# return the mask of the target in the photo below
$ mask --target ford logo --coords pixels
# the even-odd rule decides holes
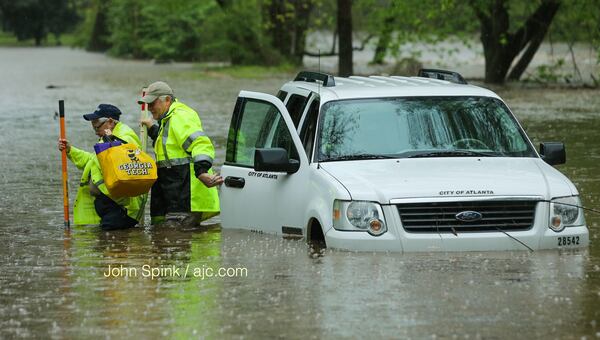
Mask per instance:
[[[463,222],[473,222],[481,220],[483,216],[482,215],[481,213],[474,211],[464,211],[457,213],[455,216],[456,219]]]

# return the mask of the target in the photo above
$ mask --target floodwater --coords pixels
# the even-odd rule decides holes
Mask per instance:
[[[94,227],[75,227],[69,232],[63,230],[60,161],[57,149],[58,121],[54,116],[60,98],[65,100],[68,139],[77,146],[90,150],[95,140],[91,126],[80,117],[102,102],[114,103],[125,112],[122,120],[135,127],[139,110],[135,101],[141,86],[159,78],[170,83],[181,100],[200,111],[204,127],[217,146],[217,163],[223,163],[226,134],[237,91],[247,89],[274,93],[291,75],[268,75],[258,79],[244,79],[204,71],[191,64],[155,65],[149,62],[114,60],[103,55],[62,48],[0,48],[0,146],[0,338],[24,337],[53,338],[121,337],[218,338],[348,338],[371,337],[398,338],[600,338],[600,215],[585,213],[592,237],[589,250],[571,251],[423,254],[357,253],[326,250],[321,253],[312,251],[305,242],[240,231],[221,230],[217,218],[204,228],[191,230],[139,228],[105,233]],[[600,209],[600,90],[513,87],[498,89],[535,141],[565,141],[569,163],[560,167],[578,186],[585,207]],[[70,164],[69,170],[71,197],[73,201],[80,172]],[[229,269],[231,276],[209,277],[210,270]],[[151,270],[162,268],[166,277],[153,278]],[[104,277],[109,268],[123,269],[111,277]]]

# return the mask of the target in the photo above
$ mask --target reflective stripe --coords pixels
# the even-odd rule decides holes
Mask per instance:
[[[102,180],[100,180],[97,182],[93,182],[94,185],[98,187],[99,186],[104,183],[104,182],[103,178]]]
[[[203,131],[199,130],[190,135],[182,145],[182,147],[184,150],[185,151],[190,147],[194,140],[195,140],[199,137],[203,136],[207,136],[206,135]]]
[[[193,162],[204,161],[202,160],[208,161],[212,164],[213,163],[213,159],[209,156],[200,154],[193,158],[189,157],[183,158],[178,158],[174,159],[157,161],[157,167],[160,168],[168,167],[172,166],[188,164]]]
[[[213,161],[213,157],[212,159],[210,156],[202,154],[199,154],[193,158],[193,162],[204,161],[209,161],[212,165]]]
[[[170,120],[168,119],[167,119],[163,126],[162,143],[162,148],[163,154],[165,158],[165,166],[168,167],[170,166],[169,158],[167,152],[167,146],[166,148],[168,138],[169,124]]]
[[[192,162],[192,158],[190,157],[186,157],[188,158],[178,158],[174,159],[157,161],[157,167],[160,168],[169,167],[173,166],[180,165],[188,164]]]

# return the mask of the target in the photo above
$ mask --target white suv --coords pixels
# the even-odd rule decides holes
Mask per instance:
[[[241,90],[233,113],[227,144],[226,161],[221,171],[226,183],[220,189],[222,226],[305,238],[310,241],[323,241],[331,248],[370,251],[457,251],[512,250],[586,247],[590,240],[577,190],[568,178],[551,166],[565,162],[565,149],[563,143],[541,143],[539,154],[506,104],[492,91],[467,84],[458,73],[439,70],[421,70],[418,77],[379,76],[342,78],[314,72],[300,72],[294,80],[285,84],[276,96]]]

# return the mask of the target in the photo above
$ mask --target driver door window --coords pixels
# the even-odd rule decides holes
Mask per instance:
[[[275,106],[268,102],[251,99],[245,99],[241,109],[238,113],[237,126],[231,129],[228,138],[228,145],[234,145],[233,149],[227,151],[226,162],[240,166],[249,167],[254,167],[254,153],[256,148],[284,148],[288,153],[288,158],[293,159],[298,159],[298,155],[288,128],[281,114]]]

